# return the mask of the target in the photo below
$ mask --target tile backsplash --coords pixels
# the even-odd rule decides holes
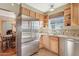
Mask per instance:
[[[64,29],[63,35],[74,36],[75,36],[79,37],[79,29]]]
[[[78,27],[74,26],[76,27],[72,26],[74,27],[68,26],[70,27],[64,27],[63,29],[53,30],[52,29],[53,34],[61,35],[65,35],[70,36],[79,37],[79,27],[77,26]]]

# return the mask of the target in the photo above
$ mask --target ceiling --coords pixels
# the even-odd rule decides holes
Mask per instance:
[[[1,17],[6,19],[3,20],[10,18],[15,18],[15,14],[18,13],[19,9],[19,4],[14,3],[12,6],[12,3],[3,3],[1,4],[0,5],[0,19]],[[55,9],[62,6],[66,4],[67,3],[24,3],[22,4],[26,4],[26,8],[28,4],[28,6],[30,6],[35,9],[32,10],[36,9],[35,12],[36,10],[44,12],[48,12],[50,8],[50,5],[54,4],[52,5],[54,5],[54,9]],[[4,11],[3,12],[3,10],[4,10]]]
[[[14,3],[12,6],[12,3],[0,3],[0,19],[4,20],[5,21],[10,20],[14,20],[16,17],[16,13],[17,13],[19,8],[19,4]]]
[[[2,10],[0,10],[0,19],[4,20],[4,21],[8,20],[12,20],[16,18],[16,14],[15,13]]]
[[[62,6],[66,4],[66,3],[28,3],[26,4],[40,11],[44,12],[48,12],[50,8],[51,5],[53,4],[55,6],[53,8],[55,9]]]
[[[19,4],[17,3],[0,3],[0,11],[1,9],[5,10],[16,13],[19,11]]]

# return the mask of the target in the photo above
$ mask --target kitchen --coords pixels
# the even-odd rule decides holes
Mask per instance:
[[[79,56],[79,50],[78,52],[79,46],[78,46],[79,44],[78,40],[79,38],[79,26],[78,28],[79,22],[79,16],[78,18],[79,12],[79,4],[77,3],[67,3],[69,4],[65,3],[22,3],[20,4],[16,4],[19,5],[17,10],[16,8],[15,8],[17,12],[16,13],[17,17],[16,15],[16,55],[19,56]],[[15,2],[14,4],[13,2],[12,6],[16,6]]]

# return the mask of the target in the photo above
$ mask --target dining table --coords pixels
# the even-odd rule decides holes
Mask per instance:
[[[5,50],[12,47],[11,46],[12,35],[3,35],[2,38],[2,47],[1,45],[2,50]]]

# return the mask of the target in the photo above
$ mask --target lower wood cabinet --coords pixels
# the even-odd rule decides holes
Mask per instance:
[[[49,37],[50,39],[50,50],[55,53],[58,53],[58,37],[49,36],[51,37]]]
[[[59,38],[58,37],[50,36],[45,36],[45,35],[41,37],[41,40],[40,43],[41,41],[40,45],[41,43],[43,49],[43,47],[51,51],[52,52],[56,53],[57,55],[58,53],[58,40]]]
[[[47,36],[43,36],[43,44],[46,49],[50,49],[50,44],[49,37]]]
[[[40,49],[44,47],[43,42],[43,36],[41,36],[40,39],[39,43],[39,47]]]

